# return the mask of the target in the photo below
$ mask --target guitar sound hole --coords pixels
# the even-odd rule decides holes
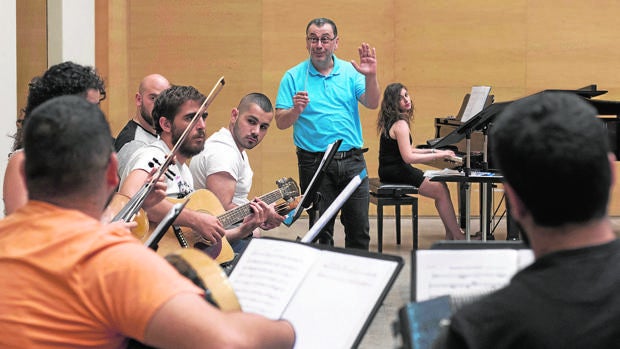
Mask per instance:
[[[198,249],[203,250],[207,249],[209,246],[206,244],[202,242],[198,242],[193,246]]]

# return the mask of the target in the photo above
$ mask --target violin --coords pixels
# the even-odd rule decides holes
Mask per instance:
[[[116,192],[110,201],[102,217],[102,221],[107,222],[111,222],[113,217],[125,207],[130,200],[130,197],[120,193]],[[145,211],[141,208],[138,209],[132,220],[137,223],[137,227],[131,228],[132,233],[137,239],[141,240],[145,239],[150,230],[148,217]]]
[[[160,177],[168,171],[168,168],[172,163],[176,153],[198,121],[225,84],[224,77],[220,77],[214,87],[196,112],[192,119],[164,161],[152,177],[151,180],[144,184],[142,188],[131,197],[111,220],[113,222],[121,220],[129,222],[135,219],[139,212],[147,196],[151,193]],[[146,231],[148,231],[148,219],[146,219],[147,225]],[[147,233],[145,231],[143,235]]]

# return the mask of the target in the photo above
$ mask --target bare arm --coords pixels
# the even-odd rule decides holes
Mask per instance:
[[[216,217],[186,208],[180,213],[175,222],[179,225],[189,227],[198,232],[206,239],[214,243],[220,242],[221,237],[225,235],[225,231]],[[128,175],[119,191],[122,194],[131,197],[140,190],[150,173],[140,169],[135,169]],[[160,222],[173,206],[173,202],[167,200],[163,200],[158,203],[146,208],[147,213],[150,221],[156,222]]]
[[[276,124],[279,129],[285,129],[291,127],[297,120],[299,116],[303,111],[309,103],[308,93],[305,91],[301,91],[296,93],[293,97],[293,107],[289,109],[276,109],[275,120],[276,118]]]
[[[25,156],[24,151],[16,151],[9,158],[4,178],[3,189],[5,212],[7,215],[26,204],[28,200],[28,195],[25,183],[24,173],[22,171],[22,167],[24,163]]]
[[[371,48],[367,43],[363,43],[358,49],[360,60],[359,66],[354,60],[350,61],[356,70],[365,76],[365,92],[359,99],[364,106],[370,109],[376,109],[379,105],[381,92],[379,86],[377,78],[377,67],[376,52],[375,48]]]
[[[370,109],[375,109],[379,106],[380,96],[380,91],[378,81],[376,75],[372,76],[366,75],[366,91],[360,98],[360,102],[366,107]]]
[[[205,183],[207,189],[213,193],[219,200],[225,210],[229,210],[238,206],[232,202],[233,199],[237,182],[228,172],[221,172],[214,173],[207,176]]]
[[[400,154],[404,162],[409,164],[426,163],[436,159],[442,159],[455,154],[449,150],[418,149],[412,146],[409,139],[410,133],[409,125],[403,120],[399,120],[393,124],[390,130],[390,135],[397,140]]]
[[[258,315],[239,312],[233,312],[225,313],[212,306],[195,294],[181,294],[176,296],[162,306],[154,315],[146,329],[145,340],[146,344],[163,348],[292,348],[295,340],[294,330],[290,323],[283,321],[273,321]]]
[[[220,201],[225,210],[230,210],[238,206],[232,202],[236,186],[236,181],[228,172],[218,172],[208,176],[206,180],[206,186]],[[280,225],[285,218],[275,212],[274,204],[270,205],[266,205],[262,208],[264,212],[264,220],[260,222],[260,228],[267,230],[272,229]],[[240,227],[237,232],[231,230],[227,231],[227,236],[232,239],[245,237],[252,233],[255,237],[259,236],[259,232],[248,224],[248,227]]]

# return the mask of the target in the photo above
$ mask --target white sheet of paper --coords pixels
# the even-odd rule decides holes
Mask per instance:
[[[295,348],[350,348],[354,342],[384,288],[397,265],[393,261],[373,259],[371,264],[368,258],[323,251],[323,256],[304,281],[304,286],[299,288],[294,298],[288,306],[282,317],[290,321],[296,330],[297,339]]]
[[[258,313],[272,319],[279,319],[292,296],[319,254],[320,250],[308,248],[299,244],[282,244],[275,240],[263,239],[254,239],[246,249],[238,263],[229,277],[230,282],[244,312]]]
[[[490,86],[473,86],[470,95],[468,102],[461,118],[461,122],[466,122],[481,111],[482,111],[484,107],[491,88]]]
[[[495,290],[506,285],[517,271],[533,261],[531,250],[500,249],[483,249],[479,250],[420,250],[416,252],[416,301],[421,301],[445,295],[468,295],[484,293]],[[519,263],[520,255],[524,256],[525,263]]]
[[[229,279],[244,312],[257,313],[273,319],[288,319],[296,330],[296,348],[351,348],[393,274],[399,265],[396,261],[369,257],[318,249],[306,244],[267,239],[253,239],[230,275]]]

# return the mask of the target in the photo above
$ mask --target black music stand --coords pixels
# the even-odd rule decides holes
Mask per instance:
[[[155,251],[157,251],[159,242],[176,219],[186,205],[190,198],[182,202],[175,204],[169,211],[156,227],[147,240],[144,245],[150,248]]]
[[[315,204],[319,195],[318,189],[328,167],[343,140],[339,139],[329,145],[321,161],[321,163],[317,169],[311,181],[302,196],[302,198],[296,208],[288,214],[283,222],[285,225],[290,227],[301,215],[304,209],[316,209]]]
[[[488,169],[488,126],[493,120],[510,102],[499,102],[492,104],[485,108],[466,122],[438,141],[429,146],[432,148],[438,148],[447,146],[458,142],[465,138],[466,140],[466,162],[463,170],[465,177],[471,177],[471,134],[475,131],[482,130],[484,135],[483,152],[483,170]],[[484,224],[481,225],[483,239],[485,240],[488,232],[486,228],[486,222],[490,214],[490,210],[489,197],[491,197],[491,184],[484,182],[480,182],[481,208],[481,219]],[[464,202],[464,209],[466,221],[465,229],[468,240],[470,236],[470,225],[469,218],[470,207],[471,183],[467,180],[460,182],[460,191],[466,198],[460,202]]]

